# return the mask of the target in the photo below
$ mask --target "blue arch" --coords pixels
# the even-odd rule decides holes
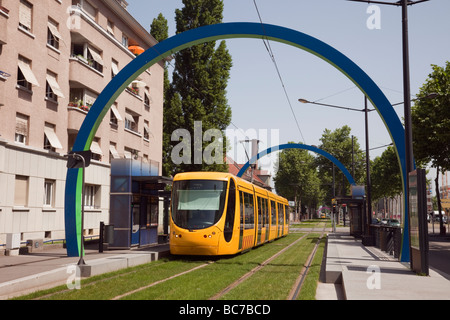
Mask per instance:
[[[404,130],[401,122],[392,106],[384,94],[371,78],[352,61],[344,55],[329,45],[315,38],[301,32],[274,25],[240,22],[238,23],[226,23],[206,26],[181,33],[169,38],[147,50],[127,65],[112,80],[100,94],[88,113],[78,133],[73,149],[75,151],[84,151],[89,150],[97,129],[113,103],[129,84],[148,68],[164,58],[174,53],[197,44],[223,39],[242,38],[250,38],[267,39],[287,44],[309,52],[326,61],[346,75],[369,99],[379,114],[390,134],[397,153],[402,175],[403,190],[406,191],[407,176],[406,172]],[[81,249],[81,209],[82,169],[68,169],[66,181],[65,206],[65,225],[67,250],[68,256],[79,256]],[[409,261],[409,239],[408,232],[403,232],[401,261]],[[404,224],[405,230],[409,230],[407,211],[407,199],[405,194],[404,201]]]
[[[250,159],[241,169],[236,176],[241,177],[249,167],[250,165],[254,163],[259,159],[273,152],[279,151],[287,149],[301,149],[311,151],[321,155],[325,157],[329,160],[333,162],[344,174],[348,181],[351,185],[355,185],[354,179],[350,173],[344,165],[332,155],[323,150],[313,146],[302,144],[283,144],[278,146],[269,148],[259,153],[255,156]]]

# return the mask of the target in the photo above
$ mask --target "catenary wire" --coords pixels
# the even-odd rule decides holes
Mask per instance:
[[[298,129],[300,133],[303,143],[306,143],[298,121],[294,111],[285,85],[280,71],[268,39],[266,35],[265,37],[266,39],[263,38],[263,42],[275,67],[277,73],[283,89],[284,93],[286,97],[292,113]],[[253,0],[254,5],[256,10],[263,30],[265,35],[264,25],[257,5],[256,0]]]

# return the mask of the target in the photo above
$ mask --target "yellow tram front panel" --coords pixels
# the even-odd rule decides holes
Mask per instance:
[[[218,246],[220,237],[222,237],[222,232],[216,226],[205,229],[199,230],[186,231],[186,230],[178,227],[172,223],[171,225],[170,242],[170,250],[171,254],[180,255],[218,255]]]
[[[287,200],[228,173],[198,172],[177,174],[174,179],[170,220],[170,253],[178,255],[230,255],[245,251],[286,234],[288,230],[284,213],[287,204]],[[277,215],[280,211],[282,216]]]

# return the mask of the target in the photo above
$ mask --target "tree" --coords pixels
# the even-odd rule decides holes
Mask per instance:
[[[275,188],[278,194],[292,200],[297,200],[297,203],[301,202],[303,209],[309,207],[310,211],[315,209],[322,199],[322,194],[320,191],[320,182],[315,165],[315,159],[307,150],[297,149],[286,149],[279,153],[278,158],[278,169],[274,178]]]
[[[171,132],[174,130],[171,127],[172,120],[181,116],[179,110],[179,103],[176,101],[172,101],[173,97],[171,93],[171,89],[168,71],[166,63],[164,61],[164,78],[163,107],[163,163],[162,167],[163,169],[163,175],[168,175],[172,167],[170,159]],[[150,29],[150,34],[159,42],[163,41],[168,38],[168,23],[164,16],[160,13],[157,18],[153,19]]]
[[[333,131],[325,129],[320,140],[321,144],[319,148],[331,154],[345,166],[349,172],[352,172],[352,167],[354,167],[355,174],[353,178],[357,184],[363,184],[365,177],[364,163],[365,155],[361,150],[357,138],[353,138],[353,147],[352,144],[351,128],[345,124],[344,126]],[[331,203],[331,199],[333,196],[332,186],[333,182],[333,164],[327,159],[322,157],[318,157],[316,163],[319,168],[319,176],[321,180],[322,188],[327,188],[327,194],[325,198],[326,203]],[[336,195],[344,195],[350,193],[350,185],[344,181],[344,175],[339,173],[337,167],[335,167],[335,187]],[[352,153],[353,155],[353,162],[352,159]]]
[[[372,200],[378,200],[384,198],[393,198],[403,192],[400,169],[397,156],[395,150],[391,145],[380,156],[375,158],[371,163],[371,181],[372,185],[371,192]]]
[[[421,88],[411,112],[414,157],[419,166],[424,166],[428,164],[432,167],[436,168],[437,174],[435,181],[438,209],[439,210],[441,235],[445,235],[445,228],[443,224],[441,203],[439,193],[439,174],[441,170],[444,171],[450,170],[450,83],[450,62],[447,61],[445,67],[441,67],[436,65],[432,65],[433,70],[424,84]],[[432,94],[437,94],[437,98],[427,99]]]
[[[165,111],[165,125],[164,129],[166,137],[170,137],[164,147],[165,175],[171,175],[183,171],[228,171],[228,166],[223,160],[226,153],[225,130],[231,122],[231,108],[227,105],[226,90],[232,64],[231,58],[224,40],[217,46],[213,41],[191,47],[174,54],[175,64],[170,91],[167,98],[169,104]],[[203,26],[222,22],[223,1],[217,0],[183,0],[184,8],[176,10],[176,17],[177,33]],[[219,163],[206,163],[203,158],[199,160],[195,155],[207,153],[208,144],[220,145],[221,150],[213,149],[212,153],[221,153],[223,157]],[[173,138],[172,134],[178,129],[188,130],[191,140],[184,134],[182,140],[171,141]],[[182,153],[188,160],[181,163],[173,161],[174,154]],[[205,134],[212,130],[218,131],[221,135],[212,135],[208,141]],[[195,133],[195,123],[201,122],[201,136]],[[176,148],[181,144],[186,144],[190,143],[189,150],[185,148]]]

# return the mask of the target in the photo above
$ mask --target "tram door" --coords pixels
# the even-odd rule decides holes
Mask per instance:
[[[131,237],[131,246],[136,246],[140,244],[140,213],[140,201],[139,196],[133,196],[133,201],[131,205],[132,208],[131,213],[131,224],[132,228]]]

